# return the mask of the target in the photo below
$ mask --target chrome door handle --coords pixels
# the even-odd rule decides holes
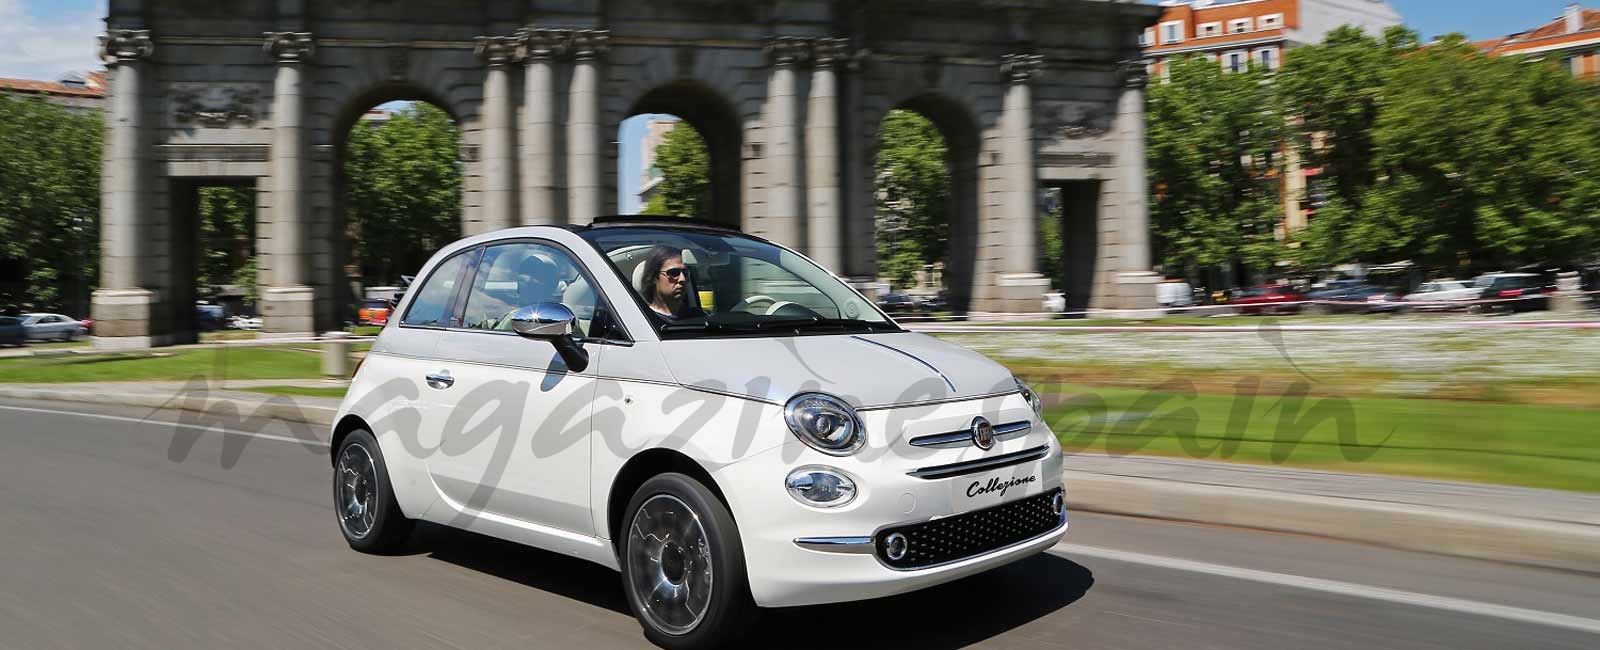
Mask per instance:
[[[432,388],[442,390],[452,387],[455,381],[448,371],[439,371],[441,372],[427,374],[425,377],[427,384]]]

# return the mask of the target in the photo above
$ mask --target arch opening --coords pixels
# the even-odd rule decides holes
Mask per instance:
[[[619,212],[687,216],[735,226],[742,226],[741,155],[742,128],[732,108],[713,90],[692,80],[680,80],[656,87],[635,101],[619,126],[618,199]]]
[[[924,305],[935,299],[930,310],[966,313],[972,301],[978,243],[978,169],[979,135],[975,121],[967,110],[946,96],[925,93],[902,102],[886,113],[879,124],[879,140],[874,163],[875,237],[879,275],[893,287],[892,291],[914,294]]]

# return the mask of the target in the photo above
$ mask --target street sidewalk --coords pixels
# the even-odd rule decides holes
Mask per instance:
[[[1080,454],[1066,457],[1065,470],[1069,508],[1073,510],[1241,527],[1325,537],[1412,550],[1600,574],[1600,495],[1550,490],[1168,458]],[[153,408],[211,408],[223,399],[233,403],[241,419],[257,412],[277,418],[309,423],[321,431],[330,428],[340,400],[328,398],[294,397],[292,408],[280,397],[236,389],[274,385],[337,386],[343,382],[314,380],[257,380],[211,384],[204,405],[175,397],[185,384],[181,382],[131,382],[79,384],[0,385],[0,398]]]

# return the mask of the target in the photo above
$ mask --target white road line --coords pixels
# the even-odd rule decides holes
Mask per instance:
[[[1600,635],[1600,620],[1529,609],[1317,578],[1308,577],[1104,548],[1063,543],[1051,549],[1069,556],[1082,556],[1212,575],[1341,595],[1507,620],[1569,629]]]
[[[327,448],[329,444],[320,440],[307,441],[292,437],[263,433],[253,433],[229,429],[217,426],[199,426],[161,420],[147,419],[91,413],[85,413],[46,409],[0,405],[0,410],[7,410],[72,416],[124,422],[176,427],[201,430],[205,432],[219,432],[225,435],[236,435],[271,441],[299,444],[305,444]]]

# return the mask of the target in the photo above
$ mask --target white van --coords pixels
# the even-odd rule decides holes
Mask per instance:
[[[514,228],[468,238],[444,248],[429,261],[358,369],[333,430],[334,499],[341,533],[356,550],[378,552],[403,543],[416,519],[437,522],[579,557],[620,571],[626,596],[648,639],[665,648],[702,648],[726,643],[762,608],[884,597],[949,581],[1042,552],[1067,532],[1059,444],[1042,419],[1039,397],[1002,366],[972,351],[903,329],[861,295],[800,254],[757,238],[688,221],[604,220],[591,226]]]

